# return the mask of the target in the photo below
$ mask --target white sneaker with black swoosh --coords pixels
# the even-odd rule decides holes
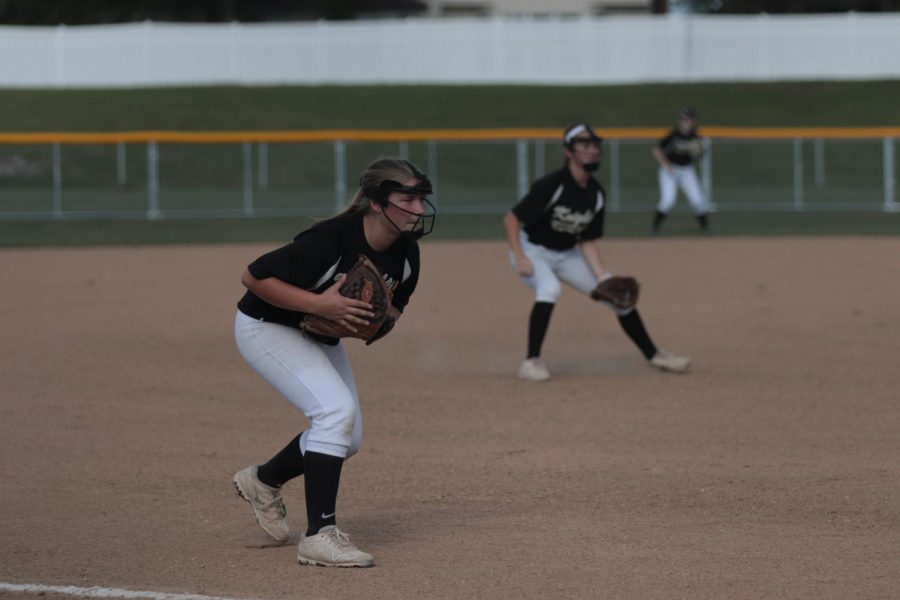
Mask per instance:
[[[303,535],[298,545],[298,562],[303,565],[312,565],[338,567],[370,567],[374,565],[374,560],[373,556],[356,548],[345,533],[341,532],[335,525],[329,525],[320,529],[317,534],[310,536]]]

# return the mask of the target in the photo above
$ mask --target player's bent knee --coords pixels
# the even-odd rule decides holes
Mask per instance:
[[[353,403],[348,406],[343,406],[332,415],[331,421],[335,429],[339,431],[341,435],[346,437],[349,443],[353,436],[354,426],[358,416],[356,407]]]
[[[349,443],[334,439],[323,431],[320,435],[315,438],[311,435],[307,442],[304,452],[314,452],[342,458],[347,458],[349,450]]]
[[[536,295],[536,302],[541,302],[555,304],[559,299],[561,295],[561,286],[558,285],[554,286],[549,286],[538,288]]]
[[[353,438],[347,450],[346,459],[348,459],[357,454],[360,448],[361,444],[361,439]]]
[[[358,410],[352,399],[346,402],[336,402],[327,407],[326,411],[310,418],[310,425],[307,443],[308,448],[315,451],[338,456],[346,456],[354,441],[354,428],[358,415]]]

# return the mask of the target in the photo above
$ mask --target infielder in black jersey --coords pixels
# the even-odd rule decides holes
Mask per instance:
[[[592,175],[600,165],[602,140],[588,124],[579,124],[566,129],[563,140],[566,163],[564,167],[536,180],[528,193],[503,219],[509,247],[511,264],[524,283],[534,290],[536,297],[529,321],[527,354],[517,374],[523,379],[542,381],[550,378],[549,370],[541,357],[541,349],[553,309],[561,293],[561,281],[588,295],[601,280],[613,276],[604,268],[596,242],[603,234],[606,195],[602,186]],[[673,355],[657,347],[650,338],[636,308],[620,309],[607,305],[614,310],[624,331],[637,346],[650,364],[664,371],[681,372],[686,370],[690,362],[688,358]]]
[[[402,313],[417,285],[420,264],[417,240],[433,228],[435,212],[427,197],[433,190],[428,178],[408,161],[386,158],[375,161],[361,174],[360,187],[348,208],[336,217],[320,222],[296,236],[292,242],[258,258],[247,267],[240,281],[248,289],[238,305],[234,329],[238,348],[245,361],[307,417],[310,425],[267,462],[240,470],[232,478],[239,494],[250,503],[261,528],[278,542],[288,542],[290,535],[280,488],[288,481],[304,474],[308,528],[298,543],[298,559],[301,564],[366,567],[375,564],[372,556],[357,549],[336,526],[336,501],[343,462],[358,451],[363,428],[357,391],[345,348],[339,339],[315,336],[300,329],[300,321],[307,313],[322,316],[350,328],[365,324],[373,314],[371,304],[342,296],[336,284],[363,253],[383,272],[388,288],[393,289],[393,306]]]
[[[695,164],[703,155],[703,145],[696,126],[696,112],[691,106],[679,109],[677,125],[653,147],[653,155],[659,163],[659,175],[660,198],[651,228],[651,235],[658,235],[663,222],[675,204],[679,186],[685,194],[699,223],[701,233],[709,235],[709,209],[701,189],[695,168]]]

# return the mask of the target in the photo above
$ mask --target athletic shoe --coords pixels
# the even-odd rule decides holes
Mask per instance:
[[[348,536],[333,525],[322,527],[317,534],[310,536],[303,535],[298,545],[298,562],[303,565],[313,565],[335,567],[370,567],[374,565],[374,559],[372,555],[361,551],[353,545]]]
[[[288,541],[291,532],[285,520],[286,510],[284,506],[280,489],[271,487],[260,481],[257,476],[257,466],[253,465],[237,472],[232,479],[238,494],[251,505],[257,521],[263,530],[275,540],[282,543]]]
[[[655,355],[649,361],[651,365],[663,371],[678,373],[686,371],[690,363],[690,358],[677,356],[671,354],[664,350],[659,349]]]
[[[522,379],[534,381],[547,381],[551,376],[545,362],[538,358],[530,358],[523,361],[520,366],[518,373],[518,377]]]

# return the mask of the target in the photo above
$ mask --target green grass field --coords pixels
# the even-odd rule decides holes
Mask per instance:
[[[677,106],[688,104],[698,107],[702,124],[745,126],[875,126],[900,124],[900,81],[871,82],[821,82],[603,86],[370,86],[161,88],[117,90],[0,90],[0,131],[117,131],[155,129],[189,130],[367,128],[410,128],[561,127],[572,121],[588,120],[599,127],[666,126],[672,124]]]
[[[700,108],[701,125],[790,126],[887,126],[900,124],[900,105],[887,99],[900,96],[900,81],[618,86],[520,86],[216,87],[132,90],[0,90],[0,131],[234,130],[239,129],[403,128],[558,127],[575,120],[587,120],[599,126],[670,126],[676,106],[690,103]],[[0,245],[201,242],[282,239],[293,234],[304,216],[323,217],[335,211],[334,150],[330,144],[269,144],[265,184],[259,180],[258,147],[252,148],[252,183],[245,185],[241,145],[159,145],[159,207],[166,219],[150,222],[141,220],[148,208],[147,149],[144,144],[127,144],[124,170],[119,173],[115,145],[62,145],[62,196],[54,197],[51,147],[44,145],[0,145]],[[716,142],[712,155],[713,194],[719,235],[839,233],[894,234],[899,230],[895,215],[879,211],[885,195],[881,140],[827,142],[821,164],[825,177],[817,180],[812,141],[803,142],[804,201],[810,211],[794,214],[793,142]],[[490,237],[499,234],[493,220],[516,200],[516,148],[513,142],[481,143],[443,142],[436,145],[438,202],[444,212],[437,237]],[[616,187],[610,169],[610,146],[599,177],[610,191],[610,236],[643,235],[657,197],[655,164],[650,157],[650,142],[621,142],[618,148],[620,165]],[[358,172],[375,156],[400,153],[397,143],[347,143],[345,187],[352,194]],[[529,179],[558,165],[560,154],[556,143],[529,146]],[[191,211],[217,210],[239,215],[245,207],[248,186],[257,216],[289,211],[292,217],[193,220]],[[68,217],[58,221],[14,220],[21,214],[38,211],[50,216],[57,205]],[[426,143],[408,143],[408,157],[425,167],[429,159]],[[134,221],[91,219],[92,210],[130,213]],[[683,229],[674,216],[669,232],[691,234],[693,225],[686,214]],[[894,173],[900,173],[900,151],[895,152]],[[480,212],[491,216],[483,218],[461,216]],[[746,213],[748,203],[760,210]]]

